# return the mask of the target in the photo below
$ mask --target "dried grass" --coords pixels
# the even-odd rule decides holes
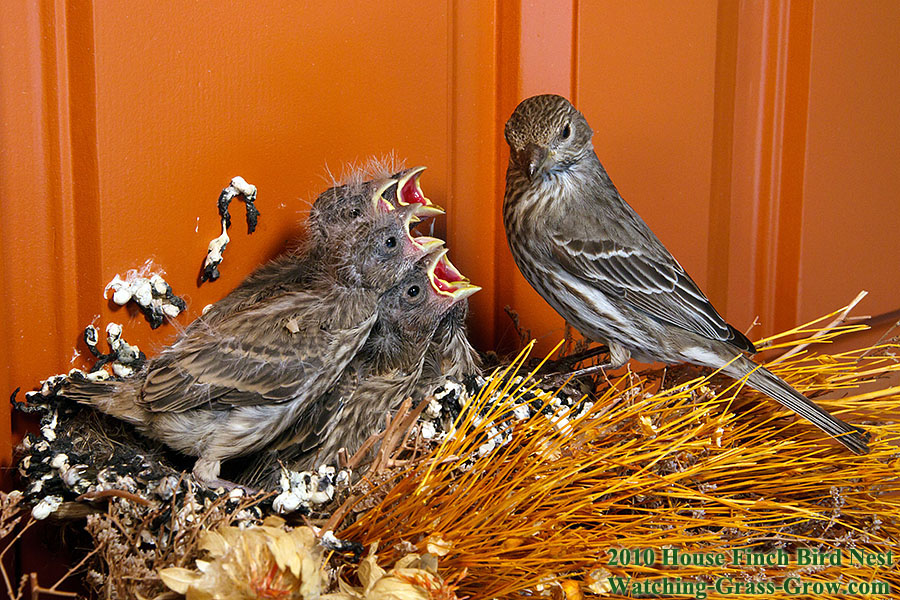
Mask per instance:
[[[258,503],[260,498],[243,499],[235,506],[228,506],[228,499],[204,500],[194,497],[188,489],[186,498],[173,498],[168,505],[148,507],[122,498],[115,498],[109,502],[106,512],[90,515],[87,519],[86,529],[93,539],[97,557],[84,576],[85,582],[97,598],[155,598],[169,593],[160,579],[159,572],[162,568],[191,566],[202,555],[200,541],[205,531],[230,525],[247,509]]]
[[[614,578],[675,578],[712,584],[718,578],[762,582],[797,577],[812,581],[885,581],[900,590],[900,572],[889,567],[848,565],[850,548],[897,552],[900,536],[899,424],[882,422],[866,427],[873,434],[872,453],[855,458],[813,427],[786,414],[775,403],[736,382],[717,376],[691,376],[692,369],[624,374],[602,388],[591,409],[577,418],[548,419],[542,413],[512,424],[513,441],[479,457],[478,450],[496,420],[509,419],[509,406],[534,383],[495,376],[457,424],[458,434],[444,441],[393,485],[376,490],[381,500],[339,533],[343,537],[381,546],[384,556],[403,554],[412,545],[422,551],[437,539],[448,551],[441,564],[447,575],[468,571],[458,593],[475,598],[503,598],[537,594],[571,597],[602,591],[605,597],[626,597],[609,588]],[[769,349],[804,348],[772,369],[843,419],[859,423],[871,415],[900,415],[900,386],[826,399],[900,371],[895,344],[832,355],[812,355],[810,348],[862,327],[836,324],[821,330],[815,322],[763,341]],[[799,567],[794,561],[785,567],[737,565],[661,567],[662,548],[717,553],[746,548],[795,552],[798,547],[844,550],[844,566]],[[656,559],[648,565],[624,567],[609,564],[617,548],[653,550]],[[525,362],[524,352],[508,370],[514,372]],[[479,412],[487,416],[480,423],[472,419]]]

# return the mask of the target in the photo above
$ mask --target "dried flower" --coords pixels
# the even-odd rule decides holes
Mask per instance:
[[[313,530],[307,527],[286,529],[283,520],[276,517],[268,517],[263,525],[246,528],[224,527],[202,533],[200,548],[208,553],[208,560],[196,560],[197,570],[174,567],[162,569],[159,576],[169,588],[186,596],[188,600],[250,600],[260,598],[301,598],[307,600],[319,598],[327,582],[323,567],[322,553]]]
[[[362,586],[354,587],[341,580],[339,592],[323,596],[323,600],[459,600],[454,591],[455,586],[443,579],[437,572],[437,558],[430,554],[409,554],[401,558],[389,572],[377,564],[377,545],[373,545],[369,553],[360,564],[356,574]]]

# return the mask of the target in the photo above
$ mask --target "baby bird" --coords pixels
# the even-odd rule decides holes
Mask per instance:
[[[73,380],[63,386],[60,395],[91,406],[135,425],[140,431],[185,454],[198,457],[193,469],[196,479],[211,485],[226,483],[218,479],[222,460],[261,450],[295,422],[308,406],[332,387],[363,346],[377,320],[377,304],[382,293],[397,283],[412,266],[442,243],[439,239],[411,237],[408,224],[424,207],[417,205],[383,214],[371,223],[362,238],[344,239],[333,251],[340,259],[336,268],[322,272],[302,287],[276,293],[211,320],[199,318],[173,343],[136,375],[123,381],[94,382]]]
[[[321,464],[335,463],[339,449],[344,448],[351,456],[384,425],[385,417],[411,393],[420,376],[430,340],[448,312],[480,288],[471,284],[454,269],[447,269],[446,250],[441,250],[419,261],[397,285],[384,293],[378,301],[378,317],[360,351],[345,367],[339,381],[318,401],[308,405],[308,409],[281,438],[255,460],[245,472],[244,483],[269,488],[279,481],[281,466],[297,471],[310,470]]]
[[[431,392],[445,376],[460,381],[464,378],[481,372],[481,359],[469,341],[467,335],[466,320],[469,312],[468,299],[462,298],[444,316],[435,332],[427,350],[423,374],[417,387],[420,391],[416,395],[420,397]],[[398,178],[396,204],[401,207],[417,203],[432,207],[432,202],[425,196],[419,183],[419,178],[425,167],[418,167],[398,172],[391,177]],[[439,276],[445,280],[458,281],[466,278],[445,258],[437,267],[440,271]],[[392,200],[387,193],[385,198]]]

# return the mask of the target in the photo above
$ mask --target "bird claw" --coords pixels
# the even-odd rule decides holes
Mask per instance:
[[[575,365],[601,354],[609,354],[609,348],[604,345],[597,345],[585,351],[561,357],[553,361],[547,361],[538,373],[546,373],[547,378],[554,375],[567,375]]]
[[[569,374],[562,372],[556,372],[552,373],[546,374],[541,377],[541,383],[551,388],[559,389],[565,386],[570,379]]]

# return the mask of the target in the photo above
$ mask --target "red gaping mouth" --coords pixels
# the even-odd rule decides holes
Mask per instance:
[[[438,262],[434,270],[435,276],[441,280],[450,284],[464,281],[468,282],[468,278],[464,277],[456,267],[448,259],[445,254]]]
[[[419,178],[426,168],[424,166],[411,169],[399,179],[397,195],[397,201],[400,206],[404,206],[412,204],[418,204],[433,211],[432,214],[442,214],[445,212],[424,195],[419,182]]]
[[[414,247],[422,251],[423,254],[428,254],[444,244],[444,241],[430,236],[413,236],[410,230],[411,225],[420,220],[418,217],[424,214],[424,216],[431,216],[432,207],[428,207],[416,204],[401,207],[397,209],[395,216],[401,219],[408,239]]]
[[[447,250],[445,249],[435,254],[427,271],[429,279],[433,288],[438,294],[452,298],[454,303],[459,301],[482,289],[478,286],[473,285],[452,264],[446,257]]]

